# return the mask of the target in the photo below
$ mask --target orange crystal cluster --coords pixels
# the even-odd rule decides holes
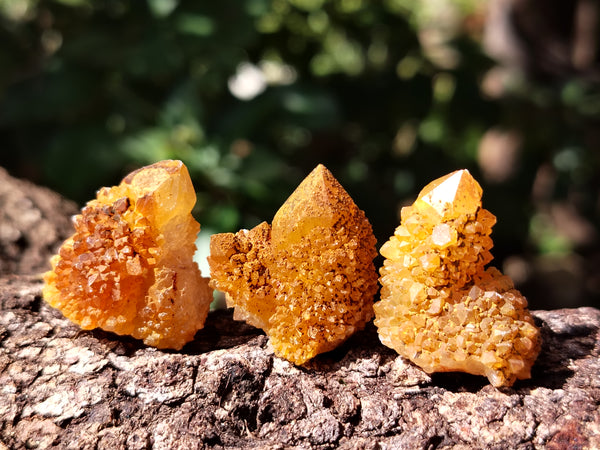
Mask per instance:
[[[516,379],[530,378],[530,370],[540,350],[540,335],[527,308],[527,301],[514,287],[512,281],[493,267],[485,270],[484,266],[492,259],[490,251],[493,244],[489,236],[497,218],[481,207],[482,189],[466,169],[447,175],[427,185],[421,192],[413,205],[402,209],[401,216],[402,222],[388,242],[382,246],[381,253],[385,258],[381,273],[381,301],[375,304],[375,321],[381,341],[428,372],[460,371],[486,376],[494,386],[511,386]]]
[[[90,201],[74,219],[75,233],[61,247],[58,254],[51,259],[52,270],[46,273],[43,294],[46,301],[84,329],[100,328],[120,334],[131,335],[155,347],[179,349],[193,338],[197,330],[203,327],[212,298],[212,292],[192,258],[196,249],[195,240],[200,227],[190,213],[197,199],[187,170],[182,161],[161,161],[131,173],[116,187],[99,189],[96,199]]]
[[[373,265],[376,241],[368,220],[339,183],[324,166],[319,165],[299,186],[276,214],[270,227],[265,221],[251,230],[213,235],[211,241],[211,254],[208,259],[211,270],[211,286],[225,292],[228,305],[234,307],[234,318],[262,328],[270,338],[275,353],[297,364],[302,364],[316,355],[335,348],[372,318],[373,297],[377,290],[377,273]]]

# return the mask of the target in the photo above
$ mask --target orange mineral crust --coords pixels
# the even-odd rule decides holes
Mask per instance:
[[[202,328],[212,299],[212,292],[208,285],[208,279],[202,278],[193,257],[195,250],[195,240],[200,227],[190,213],[197,198],[187,170],[181,161],[166,160],[140,169],[128,175],[118,186],[100,189],[95,200],[91,200],[74,219],[75,234],[64,242],[58,254],[51,259],[52,269],[44,275],[43,295],[46,301],[84,329],[100,328],[120,334],[131,335],[154,347],[179,349],[194,338],[196,331]]]
[[[299,186],[276,214],[271,227],[265,222],[250,230],[214,235],[211,240],[211,254],[208,259],[211,270],[211,287],[225,292],[228,305],[234,308],[234,317],[263,329],[269,337],[276,354],[300,365],[318,354],[334,349],[357,330],[362,329],[373,314],[372,307],[373,298],[377,290],[377,274],[372,261],[376,255],[375,238],[368,220],[339,183],[324,166],[319,165]]]
[[[388,242],[382,246],[381,253],[385,258],[381,273],[381,300],[374,305],[375,321],[381,341],[428,372],[460,371],[486,376],[494,386],[510,386],[518,379],[530,378],[530,370],[540,350],[540,334],[527,308],[527,301],[514,287],[512,281],[494,268],[485,269],[485,265],[492,259],[490,251],[493,244],[489,236],[497,218],[481,207],[482,189],[467,170],[460,170],[447,175],[427,185],[421,192],[413,205],[402,209],[401,216],[402,222]]]

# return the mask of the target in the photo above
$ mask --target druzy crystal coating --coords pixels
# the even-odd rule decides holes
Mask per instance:
[[[321,353],[334,349],[356,331],[363,328],[373,315],[372,304],[377,288],[377,274],[372,261],[376,255],[375,240],[370,223],[340,184],[324,166],[318,165],[298,187],[276,214],[271,225],[263,222],[251,230],[242,230],[235,234],[225,233],[212,236],[209,263],[211,270],[211,287],[225,292],[228,306],[234,307],[234,318],[245,321],[264,330],[269,337],[276,354],[297,364],[301,364]]]
[[[200,226],[190,214],[197,199],[187,170],[181,161],[166,160],[140,169],[128,175],[117,187],[99,189],[96,199],[90,201],[74,219],[75,234],[65,241],[58,253],[51,259],[52,269],[44,275],[43,297],[46,301],[84,329],[100,328],[123,335],[131,335],[154,347],[179,349],[193,338],[197,330],[203,327],[212,298],[212,292],[192,258],[196,249],[195,242]]]
[[[530,370],[540,350],[540,334],[527,308],[527,301],[514,287],[512,281],[494,268],[484,268],[492,258],[490,251],[493,244],[490,235],[497,218],[481,207],[482,188],[467,170],[459,170],[432,182],[423,189],[413,205],[401,210],[401,224],[390,239],[380,250],[385,259],[381,271],[381,300],[374,305],[375,321],[381,341],[428,372],[460,371],[487,376],[493,386],[510,386],[518,379],[530,378]]]

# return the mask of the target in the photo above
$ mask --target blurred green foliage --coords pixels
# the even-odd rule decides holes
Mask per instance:
[[[583,290],[570,304],[588,302],[600,295],[598,264],[599,162],[596,150],[599,143],[600,91],[596,84],[576,78],[536,82],[517,75],[501,79],[501,94],[492,94],[495,64],[482,49],[485,3],[475,0],[414,2],[407,0],[223,0],[216,2],[173,0],[0,0],[0,163],[18,175],[26,175],[83,204],[99,186],[114,184],[131,169],[169,157],[185,161],[198,191],[197,218],[210,232],[235,230],[269,220],[298,183],[318,162],[327,165],[371,220],[380,244],[389,238],[398,222],[399,207],[411,201],[421,187],[435,178],[458,168],[468,167],[483,184],[485,206],[499,217],[494,234],[498,264],[515,256],[532,267],[539,258],[577,259],[576,268],[585,279]],[[495,132],[501,136],[516,136],[512,161],[501,139],[491,140],[491,147],[508,165],[504,177],[494,176],[498,159],[484,160],[481,143]],[[545,304],[536,284],[527,294],[541,307],[557,306]],[[566,231],[553,212],[557,204],[567,213]],[[587,233],[585,239],[568,229],[573,222]]]

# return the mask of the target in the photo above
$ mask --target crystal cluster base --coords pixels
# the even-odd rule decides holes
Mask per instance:
[[[377,274],[372,261],[376,255],[375,240],[370,224],[363,213],[329,171],[320,164],[300,185],[276,214],[271,226],[265,222],[250,230],[214,235],[211,240],[211,253],[209,260],[211,271],[211,286],[226,293],[227,305],[234,308],[234,317],[264,330],[269,337],[276,354],[297,364],[302,364],[316,355],[335,348],[372,318],[373,297],[377,290]]]
[[[131,173],[118,186],[100,189],[95,200],[91,200],[74,219],[75,234],[65,242],[51,261],[52,270],[45,274],[44,299],[83,329],[101,328],[118,334],[131,335],[155,347],[179,349],[193,338],[197,330],[203,327],[212,298],[212,292],[193,259],[196,237],[200,227],[191,214],[196,197],[187,169],[180,161],[163,161]]]
[[[486,376],[494,386],[510,386],[518,379],[530,378],[530,370],[540,350],[540,335],[527,308],[527,301],[514,287],[512,281],[494,268],[485,269],[485,265],[492,259],[490,251],[493,244],[489,236],[496,219],[491,213],[481,207],[482,188],[465,169],[436,180],[424,188],[413,205],[402,209],[401,216],[402,222],[388,242],[382,246],[381,253],[385,258],[381,273],[381,301],[375,304],[375,321],[381,341],[428,372],[460,371]]]

